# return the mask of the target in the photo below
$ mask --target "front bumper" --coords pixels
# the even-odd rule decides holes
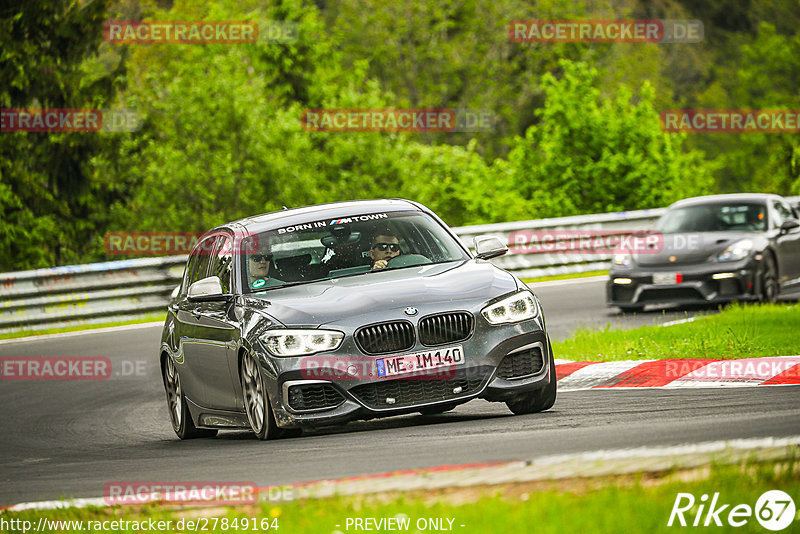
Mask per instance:
[[[758,293],[759,267],[756,262],[749,259],[728,264],[716,262],[698,265],[679,265],[664,267],[635,267],[627,269],[611,268],[606,286],[606,298],[608,306],[631,307],[639,307],[650,304],[710,304],[746,300],[756,300]],[[657,283],[656,278],[667,273],[674,273],[680,275],[680,280],[675,283]]]
[[[545,387],[554,371],[549,364],[551,350],[541,316],[512,325],[490,325],[478,316],[471,336],[466,340],[442,346],[462,345],[465,359],[464,364],[425,374],[380,378],[360,374],[353,376],[346,373],[349,357],[360,370],[364,362],[383,358],[388,355],[366,356],[360,352],[349,334],[341,348],[328,354],[336,364],[336,369],[317,367],[310,373],[306,360],[299,358],[276,358],[264,356],[275,374],[267,381],[268,393],[278,426],[285,428],[327,426],[353,420],[398,415],[436,406],[454,406],[478,398],[494,401],[512,400],[525,393]],[[406,352],[412,353],[427,349],[418,343]]]

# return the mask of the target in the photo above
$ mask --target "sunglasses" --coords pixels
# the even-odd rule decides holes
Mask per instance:
[[[377,249],[380,251],[385,251],[389,249],[393,252],[400,252],[400,245],[395,243],[377,243],[372,246],[372,249]]]
[[[268,262],[272,260],[273,255],[271,254],[254,254],[250,256],[251,260],[258,262],[266,261]]]

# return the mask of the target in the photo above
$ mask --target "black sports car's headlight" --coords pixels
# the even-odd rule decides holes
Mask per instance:
[[[717,256],[717,260],[721,262],[738,261],[746,258],[754,248],[754,243],[752,239],[742,239],[735,242],[728,246],[722,253]]]
[[[306,329],[282,330],[268,330],[259,337],[271,354],[280,357],[304,356],[320,352],[334,350],[340,346],[344,337],[344,333],[331,330]]]
[[[481,312],[482,316],[491,324],[503,324],[514,323],[529,319],[535,318],[539,313],[538,305],[532,293],[526,290],[523,290],[498,302],[485,307]]]
[[[612,262],[613,266],[622,267],[630,267],[632,264],[632,258],[631,254],[627,253],[615,253]]]

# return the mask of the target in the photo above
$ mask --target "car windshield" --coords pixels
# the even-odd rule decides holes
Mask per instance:
[[[713,204],[695,205],[670,209],[661,217],[656,225],[656,230],[666,234],[675,233],[699,232],[742,231],[766,231],[767,225],[766,205],[754,203],[715,203]]]
[[[397,212],[355,215],[338,219],[325,219],[279,228],[258,234],[253,241],[252,253],[242,256],[241,266],[246,293],[253,293],[281,287],[347,276],[366,275],[371,272],[470,259],[465,251],[438,222],[424,212]]]

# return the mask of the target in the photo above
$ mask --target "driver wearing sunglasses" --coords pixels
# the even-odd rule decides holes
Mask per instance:
[[[370,250],[370,256],[373,261],[372,269],[381,269],[385,268],[389,260],[400,255],[401,251],[397,237],[389,233],[381,233],[374,237]]]

